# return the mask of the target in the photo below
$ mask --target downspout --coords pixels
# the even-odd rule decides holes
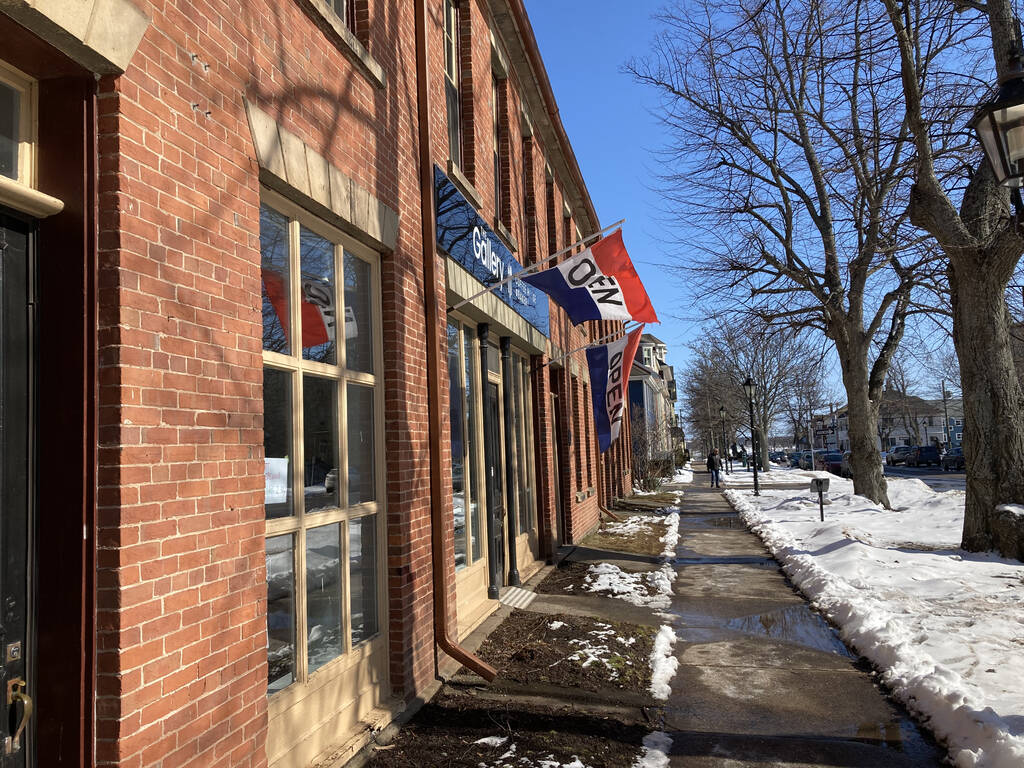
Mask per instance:
[[[431,151],[427,47],[427,21],[425,0],[415,0],[415,30],[422,239],[428,416],[430,465],[429,472],[431,511],[431,554],[433,570],[433,605],[435,642],[442,651],[489,682],[497,676],[496,670],[457,644],[449,634],[448,621],[450,584],[446,564],[442,486],[441,398],[439,363],[440,345],[436,259],[436,232]]]

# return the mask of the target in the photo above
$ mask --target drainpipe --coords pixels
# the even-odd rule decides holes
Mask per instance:
[[[452,554],[445,542],[442,465],[440,369],[439,363],[440,345],[438,302],[436,293],[438,280],[436,265],[436,231],[430,135],[430,116],[427,47],[427,21],[425,0],[415,0],[415,29],[422,235],[429,434],[431,520],[434,632],[436,645],[448,655],[490,682],[498,675],[495,669],[464,649],[450,636],[448,626],[449,594],[454,591],[448,577],[447,558]]]
[[[503,336],[500,340],[503,386],[505,395],[503,399],[503,408],[505,425],[504,440],[506,461],[505,508],[510,511],[512,507],[512,491],[516,487],[514,467],[511,458],[514,454],[513,427],[513,416],[511,396],[513,389],[511,355],[511,337]],[[520,577],[517,566],[516,522],[509,513],[504,516],[508,522],[508,582],[510,586],[520,586]]]

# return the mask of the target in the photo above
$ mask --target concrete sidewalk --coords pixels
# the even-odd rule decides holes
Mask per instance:
[[[691,485],[667,487],[685,491],[681,506],[679,541],[674,562],[677,572],[672,607],[673,627],[679,639],[674,650],[680,663],[663,716],[662,729],[672,737],[671,765],[704,768],[848,766],[870,768],[941,765],[944,754],[875,684],[869,667],[848,652],[833,629],[797,593],[758,538],[747,530],[720,492],[707,488],[708,474],[699,473]]]

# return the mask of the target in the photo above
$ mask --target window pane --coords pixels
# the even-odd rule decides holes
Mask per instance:
[[[303,421],[305,512],[309,512],[339,507],[337,409],[338,383],[334,380],[304,374],[303,379]]]
[[[302,358],[336,365],[335,318],[335,291],[334,244],[304,227],[300,227],[300,260],[302,303],[301,310],[302,342]]]
[[[308,670],[310,674],[343,652],[342,620],[342,588],[340,564],[341,555],[340,542],[340,525],[335,524],[306,530],[306,563]]]
[[[378,630],[377,607],[377,598],[376,515],[371,515],[349,521],[350,582],[351,586],[351,610],[352,644],[354,645],[374,635]]]
[[[525,481],[524,485],[525,495],[525,513],[521,514],[522,532],[527,533],[535,527],[534,488],[533,476],[535,470],[531,394],[530,366],[528,360],[520,359],[523,385],[523,410],[525,447],[524,454]]]
[[[292,399],[291,394],[291,373],[270,368],[264,368],[264,382],[263,387],[264,409],[265,491],[265,516],[270,519],[293,515],[292,485],[290,472]]]
[[[349,383],[347,387],[348,472],[349,489],[347,502],[351,505],[375,500],[375,463],[373,390],[367,387]]]
[[[289,353],[289,265],[288,219],[265,205],[260,206],[260,232],[262,291],[263,349],[285,354]]]
[[[478,386],[473,374],[478,368],[478,352],[475,341],[476,333],[470,326],[464,326],[464,376],[467,434],[467,455],[469,483],[466,490],[470,501],[468,509],[470,520],[470,527],[472,556],[475,561],[482,557],[481,512],[479,501],[481,495],[481,484],[478,477],[478,454],[479,450],[477,424],[477,398]]]
[[[530,531],[529,517],[529,498],[527,489],[526,478],[529,464],[524,436],[525,424],[523,404],[522,371],[522,363],[520,357],[512,355],[513,372],[512,376],[513,380],[514,398],[513,408],[514,414],[515,440],[518,476],[518,521],[520,534]]]
[[[464,391],[462,387],[459,329],[458,324],[449,323],[447,329],[451,443],[452,481],[455,565],[457,569],[467,566],[467,539],[466,518],[464,416],[463,403]]]
[[[371,268],[368,263],[346,252],[344,256],[345,288],[345,313],[346,367],[352,370],[373,373],[373,337],[371,291],[372,287]]]
[[[294,681],[295,622],[294,615],[294,592],[295,588],[293,546],[293,534],[266,538],[266,551],[268,652],[268,694],[281,690]]]
[[[20,94],[17,90],[0,82],[0,175],[17,180],[19,172],[18,163],[19,152]]]

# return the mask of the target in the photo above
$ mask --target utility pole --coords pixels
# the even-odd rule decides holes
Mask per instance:
[[[948,450],[951,443],[949,436],[949,422],[947,406],[948,394],[945,384],[945,379],[941,379],[944,422],[944,449]]]

